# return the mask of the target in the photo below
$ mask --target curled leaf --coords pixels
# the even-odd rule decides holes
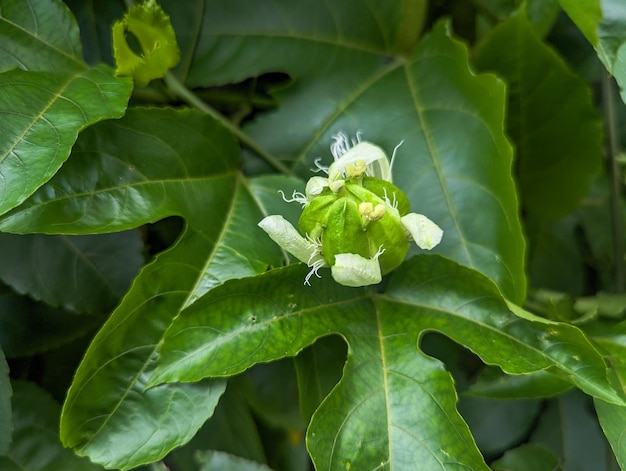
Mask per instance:
[[[116,75],[132,76],[138,86],[146,86],[151,80],[163,77],[169,69],[176,65],[180,59],[180,53],[175,34],[169,17],[154,0],[147,0],[146,2],[135,6],[128,11],[122,20],[115,22],[112,31],[114,55],[117,67]],[[141,51],[137,54],[129,45],[127,37],[129,33],[137,39]]]

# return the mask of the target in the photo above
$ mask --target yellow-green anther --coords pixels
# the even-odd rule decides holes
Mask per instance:
[[[345,170],[348,178],[352,178],[359,177],[365,175],[367,168],[365,162],[360,159],[352,163],[347,164]]]
[[[384,204],[378,204],[375,206],[370,202],[362,202],[359,206],[359,212],[370,221],[374,221],[382,218],[386,212],[386,208]]]

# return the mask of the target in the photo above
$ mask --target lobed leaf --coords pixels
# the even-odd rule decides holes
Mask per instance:
[[[238,147],[230,134],[210,117],[191,110],[133,109],[121,120],[104,122],[83,132],[73,150],[73,155],[52,180],[18,208],[5,215],[0,222],[0,229],[20,233],[36,231],[75,234],[120,231],[170,216],[182,216],[186,222],[184,231],[171,249],[160,254],[140,272],[126,296],[95,338],[78,369],[63,409],[61,435],[64,444],[106,466],[126,469],[159,459],[174,447],[187,442],[211,414],[226,385],[221,380],[192,385],[167,385],[144,392],[145,381],[153,369],[157,347],[166,328],[179,311],[212,288],[230,278],[253,275],[265,271],[268,263],[281,264],[280,250],[264,237],[256,224],[264,215],[259,196],[238,171]],[[193,418],[181,422],[180,416]]]
[[[561,370],[563,375],[587,391],[621,405],[622,401],[607,381],[604,362],[578,330],[568,325],[516,317],[509,310],[494,284],[477,273],[438,256],[414,257],[395,271],[385,294],[342,287],[325,278],[308,288],[299,283],[305,274],[301,266],[275,270],[258,277],[231,281],[209,292],[177,317],[166,332],[157,367],[148,383],[148,387],[167,382],[185,382],[237,374],[254,364],[294,355],[320,338],[337,332],[348,343],[348,358],[342,379],[313,415],[308,431],[307,446],[318,469],[336,469],[349,465],[357,469],[396,467],[403,469],[454,469],[455,463],[478,469],[486,469],[465,424],[455,409],[456,395],[451,378],[440,362],[424,355],[419,349],[419,338],[424,331],[437,330],[473,350],[487,363],[496,364],[509,373],[522,374],[546,369]]]
[[[451,38],[446,24],[439,24],[411,50],[398,47],[406,11],[420,11],[423,0],[369,4],[351,0],[322,4],[318,2],[275,2],[270,10],[243,0],[197,3],[198,16],[191,29],[178,27],[184,65],[177,73],[190,86],[206,86],[240,81],[263,73],[281,71],[293,77],[294,85],[274,91],[279,107],[256,117],[244,129],[255,142],[275,159],[288,165],[297,175],[308,178],[317,157],[327,164],[332,161],[328,147],[334,134],[340,130],[352,135],[361,130],[363,139],[378,145],[389,154],[402,140],[393,168],[395,183],[408,195],[414,211],[425,215],[444,229],[444,239],[436,251],[482,272],[496,281],[508,298],[522,302],[526,283],[523,272],[524,242],[517,212],[519,208],[511,175],[512,152],[502,130],[505,104],[504,85],[493,76],[476,76],[470,71],[466,47]],[[190,8],[178,12],[171,6],[173,25],[191,15]]]

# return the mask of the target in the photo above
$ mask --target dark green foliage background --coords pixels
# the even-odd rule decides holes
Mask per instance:
[[[0,468],[8,470],[108,469],[191,470],[417,469],[432,470],[626,470],[625,320],[623,186],[620,149],[626,80],[626,10],[620,0],[403,0],[385,1],[161,1],[176,31],[182,61],[164,77],[141,89],[128,77],[115,76],[109,28],[133,2],[66,0],[0,0]],[[304,287],[305,266],[295,263],[256,226],[265,215],[282,214],[295,224],[300,208],[282,201],[278,192],[302,191],[317,158],[329,164],[331,137],[339,131],[361,135],[389,152],[402,140],[394,165],[394,183],[405,192],[413,211],[425,214],[444,229],[443,242],[429,255],[412,248],[407,260],[378,286],[352,289],[335,284],[327,271]]]

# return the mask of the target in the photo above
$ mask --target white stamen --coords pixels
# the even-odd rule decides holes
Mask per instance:
[[[321,276],[318,272],[319,269],[323,267],[325,263],[323,259],[318,259],[320,260],[316,260],[313,264],[309,265],[311,269],[306,276],[304,281],[304,285],[311,286],[310,282],[310,278],[314,275],[318,278],[321,278]]]
[[[317,157],[314,161],[315,168],[310,169],[312,172],[317,173],[322,172],[328,175],[328,166],[325,166],[321,164],[322,158]]]
[[[403,144],[404,140],[403,140],[397,145],[396,145],[393,151],[390,163],[389,170],[391,176],[392,173],[393,165],[396,155],[398,148]]]
[[[388,196],[387,193],[386,188],[383,187],[384,198],[387,205],[391,207],[392,208],[397,210],[398,204],[398,203],[395,192],[392,194],[393,198],[393,202]]]
[[[294,190],[290,199],[287,198],[282,190],[278,190],[278,191],[281,195],[284,201],[289,203],[294,202],[300,203],[304,207],[307,203],[307,199],[305,195],[298,191]]]

